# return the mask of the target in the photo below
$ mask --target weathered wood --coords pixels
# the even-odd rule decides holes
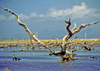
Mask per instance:
[[[13,61],[21,60],[21,58],[19,58],[14,55],[13,57]]]

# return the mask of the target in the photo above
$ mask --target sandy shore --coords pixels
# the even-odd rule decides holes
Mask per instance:
[[[30,40],[1,40],[0,43],[30,43]],[[86,42],[84,41],[89,42],[100,42],[100,39],[74,39],[73,42]],[[46,42],[56,42],[56,40],[50,39],[41,39],[40,41],[45,43]],[[62,40],[60,39],[57,41],[62,42]],[[35,43],[34,40],[33,41],[32,39],[33,43]],[[69,40],[70,40],[70,39],[69,38]]]

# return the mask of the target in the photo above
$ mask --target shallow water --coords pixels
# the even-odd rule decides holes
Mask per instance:
[[[100,47],[95,47],[96,50],[90,51],[82,51],[82,50],[74,52],[74,53],[78,54],[74,57],[76,58],[80,57],[84,57],[95,56],[99,58],[99,59],[82,59],[70,62],[62,63],[61,64],[60,57],[58,56],[53,56],[55,55],[49,56],[49,52],[48,50],[46,51],[33,51],[21,52],[17,51],[22,48],[25,49],[27,48],[23,47],[19,48],[17,46],[16,48],[14,47],[10,48],[8,48],[4,50],[3,48],[0,48],[1,52],[0,50],[0,71],[4,71],[6,68],[10,68],[14,71],[100,71],[100,51]],[[13,54],[15,54],[15,56],[16,56],[22,59],[22,60],[17,61],[13,61]],[[42,50],[37,48],[36,48],[36,50]],[[15,52],[13,52],[13,50],[18,50]],[[58,48],[56,49],[55,47],[55,50],[58,50]],[[46,50],[45,48],[44,50]]]

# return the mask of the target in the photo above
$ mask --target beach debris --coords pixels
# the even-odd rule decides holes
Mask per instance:
[[[80,58],[76,58],[76,60],[79,59],[88,59],[92,58],[93,60],[96,59],[100,59],[94,56],[89,56],[91,57],[85,57],[87,58],[82,57]]]
[[[6,68],[5,71],[12,71],[12,69],[10,68]]]
[[[24,51],[31,51],[31,50],[19,49],[19,52]]]
[[[13,52],[16,52],[16,50],[13,50]]]
[[[13,61],[21,60],[21,58],[19,58],[14,55],[13,56]]]
[[[4,60],[2,61],[6,61],[8,60]]]

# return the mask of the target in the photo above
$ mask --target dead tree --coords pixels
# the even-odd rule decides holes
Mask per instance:
[[[69,41],[67,40],[75,34],[79,32],[79,31],[87,26],[89,26],[97,23],[100,21],[90,23],[88,24],[81,24],[76,30],[76,23],[73,29],[71,31],[69,28],[71,25],[71,20],[69,17],[69,21],[64,21],[68,24],[66,24],[66,29],[68,32],[68,34],[63,37],[63,41],[61,45],[60,43],[60,46],[61,50],[57,51],[51,49],[50,47],[53,47],[54,43],[51,45],[47,44],[49,45],[47,45],[39,40],[35,35],[36,34],[34,34],[28,29],[27,25],[21,22],[19,16],[17,14],[10,10],[9,9],[0,7],[1,8],[10,13],[14,15],[16,18],[20,26],[22,26],[25,30],[30,36],[32,39],[33,37],[33,39],[36,43],[37,45],[47,48],[49,51],[50,49],[50,54],[48,55],[52,55],[53,54],[54,55],[61,56],[62,60],[65,61],[70,61],[75,60],[73,57],[74,53],[73,55],[73,51],[75,51],[75,49],[73,49],[69,51],[66,49],[68,44],[71,44],[72,42],[73,41]]]

